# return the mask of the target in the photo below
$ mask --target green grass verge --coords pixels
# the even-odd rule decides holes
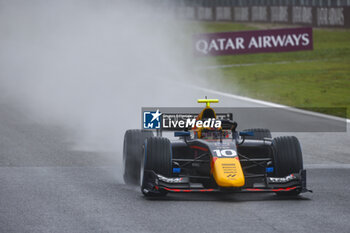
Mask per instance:
[[[225,68],[219,68],[222,74],[219,78],[226,91],[255,98],[300,108],[316,108],[314,110],[344,117],[344,114],[338,111],[326,110],[318,107],[343,107],[347,108],[347,117],[350,118],[350,30],[338,29],[313,29],[314,46],[314,50],[310,51],[287,52],[283,53],[268,53],[239,55],[197,58],[201,66],[215,65],[248,64],[254,63],[255,65]],[[207,23],[193,23],[193,28],[195,28],[194,33],[232,31],[249,30],[253,30],[276,27],[275,25],[262,25],[208,22]],[[218,83],[217,70],[207,72],[208,79]],[[286,62],[281,65],[281,61]]]

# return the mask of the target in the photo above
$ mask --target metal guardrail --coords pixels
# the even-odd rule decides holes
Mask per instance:
[[[325,7],[343,7],[350,6],[350,0],[151,0],[148,2],[152,2],[155,4],[160,5],[164,4],[165,5],[187,6],[216,7],[220,7],[229,6],[233,7],[246,6],[302,6]]]
[[[301,6],[240,6],[236,7],[226,6],[213,7],[195,6],[179,6],[174,8],[174,13],[178,19],[179,18],[192,20],[215,21],[246,22],[270,23],[289,24],[293,24],[317,27],[329,27],[350,28],[350,7],[323,7]]]
[[[276,23],[290,24],[294,24],[317,27],[331,27],[350,28],[350,0],[150,0],[149,3],[159,7],[164,7],[168,9],[173,9],[175,17],[194,20],[222,21],[241,22]]]

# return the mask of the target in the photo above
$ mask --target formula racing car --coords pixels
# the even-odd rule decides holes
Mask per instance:
[[[306,187],[306,172],[303,168],[302,152],[298,139],[293,136],[285,136],[272,138],[271,133],[268,129],[254,128],[244,130],[240,132],[236,131],[237,123],[233,121],[232,114],[224,114],[216,113],[209,103],[218,102],[218,99],[199,99],[198,103],[206,103],[206,107],[198,114],[195,121],[218,120],[219,116],[228,116],[220,118],[221,126],[215,128],[202,125],[182,129],[182,131],[175,130],[173,135],[179,139],[171,140],[162,136],[162,128],[156,131],[135,129],[126,131],[124,139],[123,158],[124,170],[123,174],[125,183],[140,185],[142,193],[146,196],[162,196],[172,192],[186,193],[191,192],[273,192],[279,195],[296,196],[303,192],[309,191]]]

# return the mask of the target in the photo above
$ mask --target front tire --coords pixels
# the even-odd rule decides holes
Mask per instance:
[[[127,130],[124,136],[123,157],[123,176],[125,184],[134,185],[138,185],[140,181],[140,169],[142,156],[142,152],[143,152],[142,148],[144,141],[148,138],[153,137],[153,133],[150,131],[135,129]]]
[[[141,165],[141,189],[142,193],[146,196],[164,196],[168,193],[164,190],[159,190],[156,192],[152,192],[148,191],[147,185],[143,178],[146,170],[153,171],[157,174],[163,175],[163,176],[167,177],[171,176],[172,172],[172,154],[171,143],[169,139],[160,137],[154,137],[148,138],[145,142],[144,147],[144,151],[143,162]]]
[[[282,137],[278,137],[273,139],[272,143],[273,155],[275,171],[275,175],[278,177],[284,177],[292,173],[299,173],[303,168],[303,163],[301,147],[299,142],[297,138],[293,136],[284,136]],[[277,195],[286,196],[296,196],[300,194],[301,190],[294,190],[289,192],[283,191],[285,192],[276,192]]]

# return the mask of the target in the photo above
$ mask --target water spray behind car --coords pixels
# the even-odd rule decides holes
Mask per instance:
[[[140,110],[142,106],[156,105],[171,106],[190,106],[188,100],[197,97],[196,93],[182,92],[179,96],[179,89],[174,83],[188,82],[197,76],[191,72],[192,60],[183,44],[187,22],[175,20],[165,8],[157,11],[148,4],[138,2],[84,1],[38,1],[32,2],[24,1],[17,2],[5,2],[1,4],[0,25],[0,78],[1,98],[8,103],[16,103],[24,113],[40,124],[58,125],[68,130],[67,140],[74,143],[75,150],[113,151],[117,162],[121,160],[122,140],[125,128],[140,128]]]

